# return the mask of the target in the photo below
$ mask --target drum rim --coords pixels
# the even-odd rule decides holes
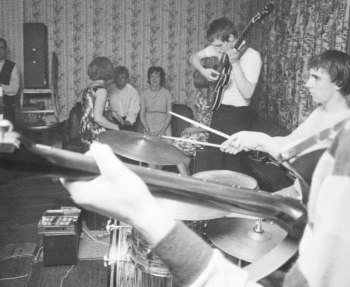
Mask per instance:
[[[254,189],[252,190],[259,189],[258,183],[256,179],[250,176],[243,173],[238,172],[234,171],[226,170],[209,170],[207,171],[203,171],[195,173],[191,176],[200,179],[207,179],[202,177],[198,177],[195,175],[204,175],[218,173],[235,174],[241,176],[242,178],[246,178],[250,180],[255,183],[255,187],[251,189]],[[242,188],[248,188],[243,186],[242,186]]]

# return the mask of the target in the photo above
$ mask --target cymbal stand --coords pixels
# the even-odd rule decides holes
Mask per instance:
[[[117,287],[120,280],[120,262],[127,261],[121,258],[121,243],[122,245],[120,233],[121,228],[126,228],[130,229],[130,226],[124,226],[120,225],[120,222],[115,219],[110,219],[107,224],[106,230],[111,233],[110,238],[109,254],[104,256],[105,266],[109,266],[108,285],[110,287]]]

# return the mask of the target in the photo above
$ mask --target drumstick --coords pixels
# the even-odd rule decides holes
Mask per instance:
[[[182,119],[190,123],[194,124],[194,125],[202,128],[216,134],[228,139],[230,138],[230,136],[225,134],[221,132],[204,125],[199,123],[195,121],[179,115],[170,111],[169,112],[169,113]]]
[[[219,144],[215,144],[204,142],[197,141],[188,139],[172,137],[166,136],[162,136],[162,138],[171,139],[181,141],[183,141],[196,144],[200,145],[216,147],[220,147],[220,145]]]

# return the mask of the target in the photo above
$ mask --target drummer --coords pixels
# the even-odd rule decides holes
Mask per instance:
[[[284,137],[270,137],[269,135],[259,132],[252,132],[244,131],[233,134],[229,139],[222,143],[221,150],[227,153],[235,154],[241,151],[245,151],[254,150],[266,152],[276,158],[280,150],[293,142],[304,139],[319,133],[324,130],[349,117],[350,117],[350,111],[347,103],[346,96],[350,94],[350,56],[343,52],[334,50],[328,50],[314,57],[311,61],[309,67],[309,78],[306,83],[306,87],[309,91],[313,101],[320,104],[298,128],[289,135]],[[301,190],[298,179],[294,185],[277,192],[279,194],[296,198],[301,199]],[[329,145],[330,140],[326,140],[319,144],[317,148],[321,148]]]

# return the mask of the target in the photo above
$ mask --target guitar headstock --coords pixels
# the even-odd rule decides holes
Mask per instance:
[[[272,13],[274,9],[274,5],[271,3],[270,3],[267,5],[253,17],[252,21],[253,23],[258,22],[264,21],[263,20],[263,19]]]

